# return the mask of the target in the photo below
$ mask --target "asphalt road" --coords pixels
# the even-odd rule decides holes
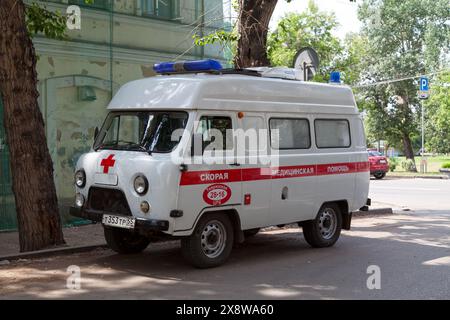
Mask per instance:
[[[374,200],[393,204],[398,207],[403,204],[411,206],[413,210],[386,216],[367,217],[354,219],[351,231],[345,231],[334,248],[312,249],[305,242],[299,229],[279,229],[259,234],[234,250],[228,263],[218,268],[203,270],[194,269],[182,260],[178,242],[161,243],[152,245],[140,255],[119,256],[106,248],[87,253],[36,260],[21,261],[0,267],[0,298],[37,298],[160,299],[450,299],[450,204],[448,200],[450,181],[383,180],[372,182],[371,196]],[[81,290],[66,289],[69,265],[79,265],[81,273]],[[380,268],[380,289],[367,288],[368,272],[374,265]],[[426,207],[426,211],[416,210],[422,206]],[[429,205],[420,201],[433,201]],[[443,204],[447,200],[447,209]]]
[[[441,211],[445,213],[450,210],[450,180],[438,179],[385,179],[381,180],[371,180],[369,197],[379,205],[387,206],[399,210],[405,209],[427,211],[435,214]]]

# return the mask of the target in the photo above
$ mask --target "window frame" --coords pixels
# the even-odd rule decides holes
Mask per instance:
[[[270,117],[268,120],[269,137],[270,141],[270,145],[271,149],[276,150],[307,150],[311,149],[312,145],[312,141],[311,128],[310,122],[308,118],[287,117]],[[306,121],[308,125],[308,132],[309,144],[307,148],[279,148],[275,149],[272,145],[272,134],[271,121],[272,119],[277,120],[306,120]]]
[[[153,13],[151,13],[146,10],[145,11],[146,6],[145,2],[147,1],[151,1],[155,2],[159,0],[140,0],[141,4],[141,16],[144,17],[156,19],[166,21],[175,21],[176,15],[177,17],[176,10],[177,5],[175,1],[176,0],[166,0],[170,2],[170,15],[169,17],[165,16],[163,16]]]
[[[206,113],[202,114],[201,114],[198,120],[199,125],[202,120],[202,118],[218,118],[229,119],[231,124],[231,130],[233,130],[234,126],[233,117],[229,115],[217,114],[217,115]],[[224,145],[225,148],[221,150],[217,150],[215,151],[224,152],[228,152],[233,151],[235,150],[235,146],[234,139],[232,141],[232,148],[228,149],[226,147],[228,146]],[[205,150],[205,146],[202,145],[202,157],[204,154]],[[197,126],[195,133],[199,133],[197,131],[199,127]],[[225,134],[225,142],[226,140],[226,132]],[[202,140],[203,142],[203,137]]]
[[[84,8],[97,10],[110,11],[114,0],[106,0],[105,6],[95,5],[95,1],[93,4],[85,3],[84,0],[68,0],[68,5],[76,5],[81,7]]]
[[[351,148],[352,144],[352,137],[351,132],[350,123],[349,119],[343,118],[317,118],[315,119],[314,120],[314,130],[315,144],[318,149],[347,149]],[[317,134],[317,127],[316,125],[317,121],[345,121],[347,124],[349,138],[349,142],[348,146],[335,146],[319,147],[318,143]]]

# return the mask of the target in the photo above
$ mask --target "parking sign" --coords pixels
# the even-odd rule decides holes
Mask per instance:
[[[420,80],[420,91],[425,92],[427,92],[429,89],[429,82],[427,77],[421,77]]]

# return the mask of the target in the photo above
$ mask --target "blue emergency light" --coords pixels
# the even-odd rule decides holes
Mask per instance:
[[[165,62],[154,64],[153,68],[156,73],[167,73],[184,72],[209,71],[213,70],[214,71],[218,71],[222,69],[222,66],[219,61],[211,59],[207,59],[205,60],[184,61],[176,62]]]
[[[341,83],[340,76],[340,72],[334,71],[335,72],[331,72],[330,77],[330,78],[329,82],[331,83],[335,83],[339,84]]]

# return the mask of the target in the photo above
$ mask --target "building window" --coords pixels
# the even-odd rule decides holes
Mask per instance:
[[[93,0],[89,3],[86,3],[86,0],[69,0],[69,4],[71,4],[88,7],[100,9],[109,9],[110,7],[110,0]]]
[[[350,131],[349,122],[343,119],[321,119],[315,121],[316,144],[318,148],[346,148],[350,147],[351,143]]]
[[[269,122],[271,137],[271,142],[272,148],[276,149],[277,145],[279,150],[287,149],[309,149],[311,145],[310,130],[309,121],[306,119],[282,118],[271,118]],[[278,135],[275,133],[277,132],[273,130],[278,130]]]
[[[153,16],[165,19],[173,19],[174,17],[174,0],[142,0],[142,11],[143,15]]]

